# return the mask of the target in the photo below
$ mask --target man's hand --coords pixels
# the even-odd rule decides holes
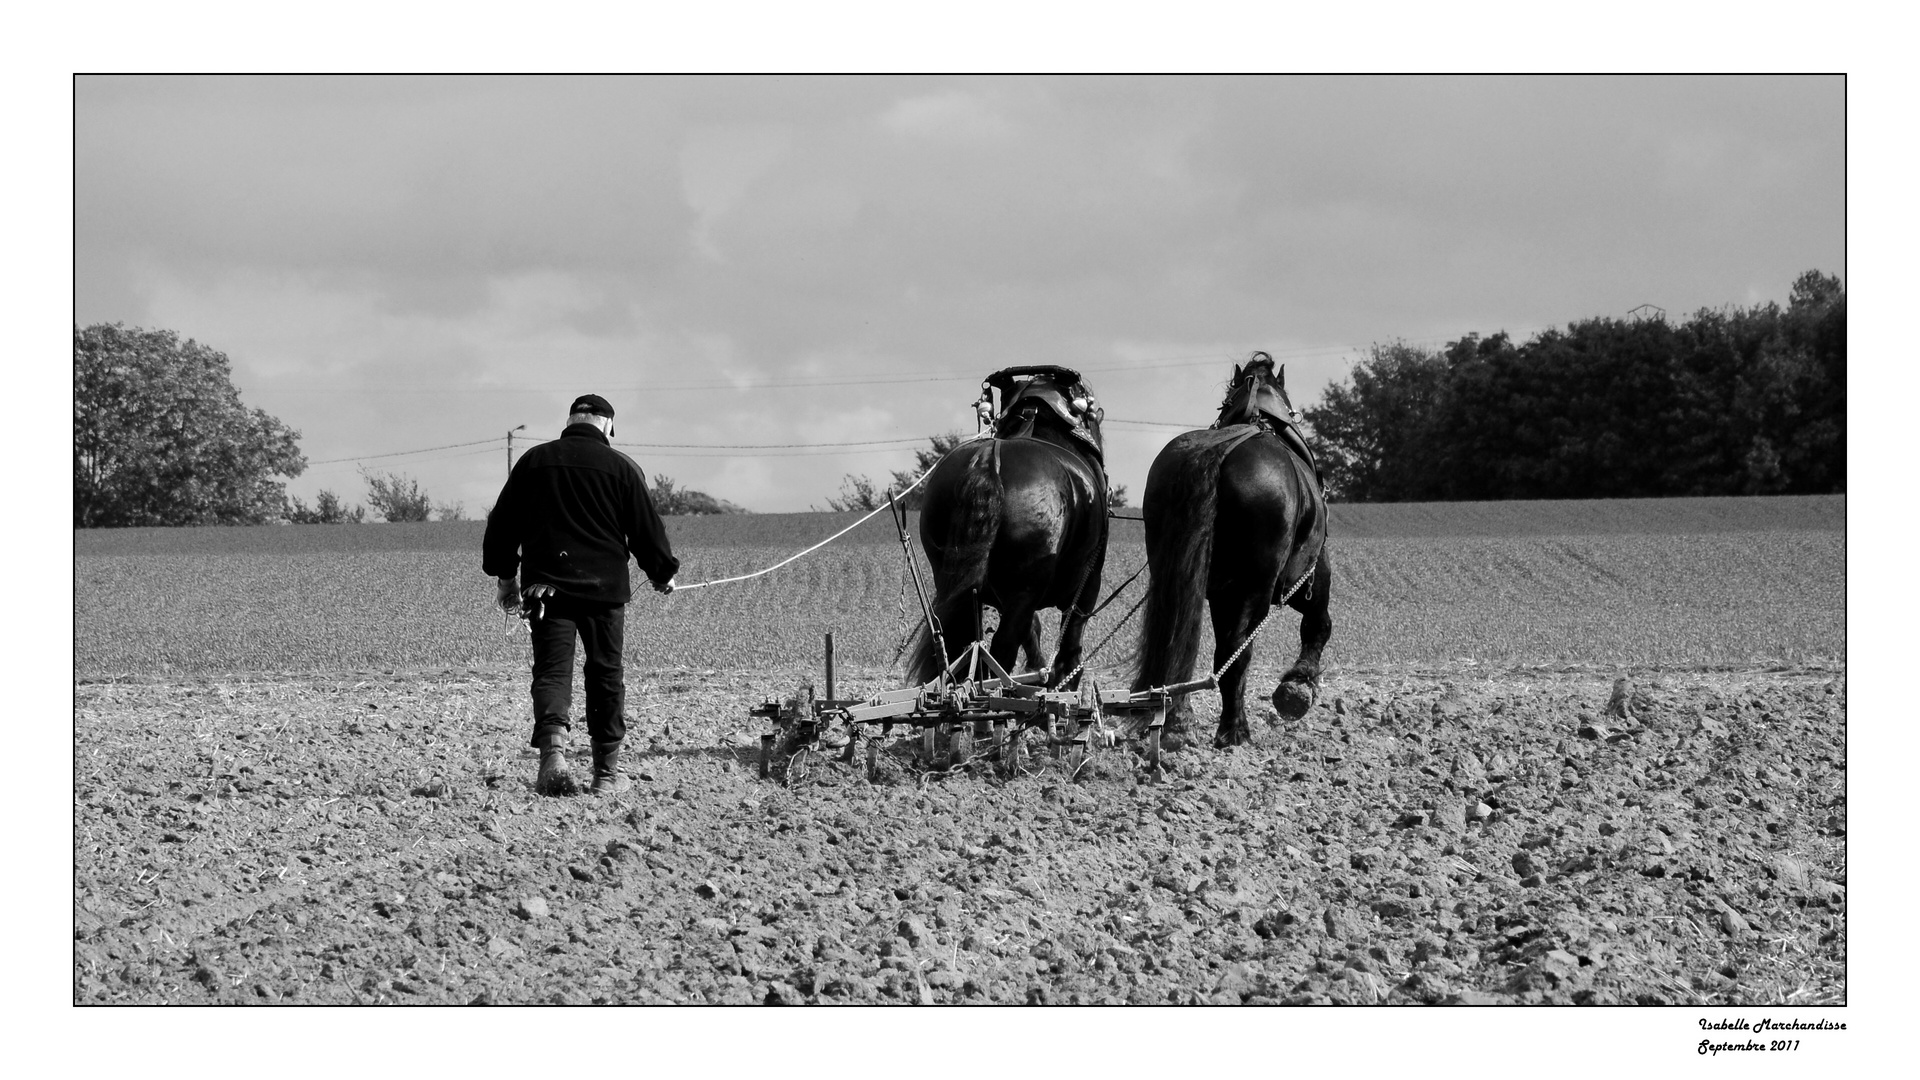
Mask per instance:
[[[521,604],[521,598],[517,578],[511,577],[497,578],[497,603],[505,611],[510,613],[517,612]]]
[[[652,582],[652,587],[658,592],[662,594],[669,594],[673,592],[676,586],[675,579],[671,578],[664,583],[658,582]]]

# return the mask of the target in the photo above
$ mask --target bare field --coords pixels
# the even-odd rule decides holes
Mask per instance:
[[[879,781],[817,756],[790,785],[758,780],[744,704],[785,672],[668,675],[635,688],[634,793],[615,799],[534,796],[521,681],[511,676],[241,677],[77,688],[75,1002],[1329,1002],[1831,1004],[1845,1001],[1846,914],[1844,682],[1826,673],[1678,674],[1640,679],[1628,720],[1603,716],[1611,685],[1587,675],[1353,672],[1329,677],[1320,707],[1285,729],[1259,708],[1253,746],[1177,753],[1167,782],[1149,783],[1126,747],[1101,750],[1076,781],[1044,755],[1011,780],[980,766],[929,774],[896,741]]]
[[[120,531],[76,535],[75,1002],[1075,1001],[1833,1004],[1846,1001],[1845,502],[1835,499],[1335,508],[1334,634],[1320,705],[1287,727],[1260,701],[1293,657],[1296,616],[1281,614],[1253,651],[1253,746],[1175,753],[1166,783],[1151,783],[1127,743],[1101,750],[1077,779],[1043,756],[1009,779],[985,765],[931,772],[897,739],[877,783],[823,755],[801,759],[789,784],[758,779],[752,703],[817,675],[821,631],[836,629],[844,694],[898,686],[892,657],[917,608],[885,520],[769,578],[664,598],[639,592],[629,624],[630,796],[544,800],[532,794],[524,634],[497,613],[478,563],[479,525]],[[845,515],[674,520],[685,583],[763,567],[846,524]],[[1119,522],[1108,561],[1111,584],[1141,562],[1139,524]],[[1090,631],[1097,642],[1132,604],[1138,583]],[[1128,632],[1091,669],[1111,685]],[[1195,701],[1203,731],[1219,710],[1209,694]],[[1582,518],[1634,526],[1569,532]],[[1625,674],[1624,711],[1606,710]]]

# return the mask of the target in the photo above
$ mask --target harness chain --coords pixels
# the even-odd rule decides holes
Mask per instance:
[[[908,572],[903,566],[900,575],[900,585],[897,598],[896,625],[908,625],[908,611],[906,603],[906,596],[908,584]],[[889,665],[890,669],[898,665],[911,638],[913,631],[910,627],[900,640],[893,658]]]
[[[1317,568],[1320,553],[1316,553],[1313,562],[1302,576],[1275,605],[1270,606],[1239,646],[1231,655],[1211,676],[1212,680],[1217,683],[1248,649],[1263,627],[1265,622],[1276,606],[1284,606],[1300,588],[1311,580]]]
[[[1097,655],[1131,620],[1146,600],[1147,596],[1143,595],[1116,626],[1092,649],[1083,654],[1083,660],[1073,671],[1056,685],[1065,685],[1070,683],[1081,674],[1093,657]],[[1132,582],[1130,578],[1128,583],[1123,583],[1121,589]],[[1119,594],[1117,589],[1114,595]],[[1109,601],[1114,597],[1109,596]]]

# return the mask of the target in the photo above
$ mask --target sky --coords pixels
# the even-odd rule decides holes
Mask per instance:
[[[1781,300],[1805,269],[1845,275],[1846,82],[1828,77],[1160,77],[265,77],[78,77],[74,89],[74,321],[171,329],[226,353],[243,400],[294,427],[311,466],[287,488],[310,501],[322,487],[360,501],[362,467],[399,472],[475,516],[494,501],[506,470],[506,436],[553,438],[574,395],[599,392],[616,406],[616,442],[656,475],[765,513],[825,507],[849,472],[884,479],[936,432],[969,432],[980,378],[1008,364],[1054,363],[1082,370],[1107,413],[1108,471],[1137,496],[1154,453],[1182,429],[1208,424],[1231,366],[1258,348],[1282,361],[1296,407],[1310,406],[1377,341],[1431,344],[1504,330],[1518,337],[1651,302],[1675,317],[1703,308]]]

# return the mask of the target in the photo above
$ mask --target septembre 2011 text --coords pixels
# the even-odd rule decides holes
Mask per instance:
[[[1763,1018],[1753,1022],[1743,1019],[1711,1021],[1703,1018],[1699,1022],[1702,1031],[1743,1031],[1758,1035],[1768,1032],[1780,1033],[1810,1031],[1846,1031],[1846,1022],[1825,1020],[1809,1021]],[[1800,1048],[1800,1039],[1791,1037],[1777,1038],[1761,1041],[1750,1037],[1739,1042],[1717,1042],[1710,1038],[1702,1038],[1697,1047],[1697,1054],[1717,1056],[1719,1052],[1761,1052],[1794,1051]]]

